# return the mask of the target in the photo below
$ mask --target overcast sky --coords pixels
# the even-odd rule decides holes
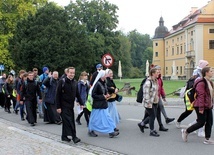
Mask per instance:
[[[154,36],[155,28],[160,25],[159,24],[159,20],[161,16],[162,16],[164,20],[164,24],[169,30],[173,27],[172,26],[176,24],[191,12],[191,7],[196,7],[200,8],[204,6],[208,3],[209,0],[106,0],[118,6],[119,9],[118,12],[119,19],[118,30],[122,30],[123,32],[127,32],[131,31],[135,29],[139,32],[143,34],[148,34],[152,37]],[[49,0],[55,2],[63,6],[69,4],[70,0]]]

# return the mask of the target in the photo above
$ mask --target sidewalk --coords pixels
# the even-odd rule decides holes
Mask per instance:
[[[0,118],[0,149],[0,154],[3,155],[58,155],[62,154],[69,155],[80,155],[78,154],[85,155],[94,155],[94,154],[79,148],[69,145],[69,143],[64,143],[60,142],[58,137],[57,136],[58,140],[54,140],[49,138],[46,138],[46,136],[41,136],[37,134],[35,134],[35,132],[40,132],[35,130],[33,134],[33,132],[28,129],[24,130],[20,128],[21,125],[14,123],[12,125],[12,123]]]

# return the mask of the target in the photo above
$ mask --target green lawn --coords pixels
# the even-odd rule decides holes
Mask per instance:
[[[164,89],[167,95],[168,94],[169,94],[177,90],[185,85],[186,81],[184,80],[165,80],[163,81],[164,85]],[[137,92],[139,90],[140,84],[142,80],[143,79],[121,79],[121,82],[120,79],[114,79],[115,85],[116,83],[117,88],[121,88],[120,89],[124,87],[124,83],[130,83],[130,85],[135,87],[135,91],[132,91],[132,95],[130,96],[134,97],[136,96],[136,90]],[[122,94],[124,93],[119,93]],[[171,94],[170,96],[172,96]]]

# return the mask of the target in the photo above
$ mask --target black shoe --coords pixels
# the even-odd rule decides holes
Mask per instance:
[[[62,121],[60,121],[56,122],[57,125],[61,125],[62,123]]]
[[[150,132],[150,136],[159,137],[160,136],[155,130]]]
[[[98,135],[93,131],[89,132],[88,131],[88,135],[92,137],[97,137]]]
[[[11,113],[10,109],[9,111],[8,109],[8,113]]]
[[[144,126],[141,125],[141,123],[138,123],[138,127],[139,127],[141,132],[144,133]]]
[[[78,137],[76,137],[72,139],[75,144],[81,141]]]
[[[162,124],[159,128],[159,131],[168,131],[167,127],[166,129]]]
[[[33,123],[31,123],[31,126],[35,126],[35,124]]]
[[[18,115],[18,111],[20,110],[14,110],[14,113]]]
[[[119,130],[120,129],[116,128],[113,130],[118,132]]]
[[[72,140],[66,136],[61,136],[61,140],[63,141],[70,142]]]
[[[112,138],[119,135],[119,132],[111,132],[113,133],[109,133],[109,138]]]
[[[26,119],[22,118],[20,119],[23,121]]]
[[[76,122],[78,125],[82,125],[79,119],[76,119]]]
[[[166,124],[167,124],[175,120],[175,118],[166,118]]]
[[[145,125],[144,124],[144,129],[148,129],[149,127]]]

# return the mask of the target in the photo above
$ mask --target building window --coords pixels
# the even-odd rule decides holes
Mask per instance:
[[[166,57],[168,57],[168,48],[166,48]]]
[[[179,67],[177,65],[176,69],[176,73],[177,75],[179,71]]]
[[[168,67],[166,67],[166,76],[168,73]]]
[[[155,57],[158,57],[158,52],[155,52]]]
[[[184,53],[183,52],[182,46],[180,46],[180,54]]]
[[[191,31],[191,36],[193,36],[193,31]]]
[[[166,41],[166,45],[168,45],[168,41]]]
[[[179,53],[179,47],[177,47],[177,56]]]
[[[209,40],[209,49],[214,49],[214,40]]]
[[[172,39],[172,44],[174,44],[174,39]]]
[[[181,35],[180,39],[182,42],[183,37]]]
[[[155,43],[155,46],[158,46],[158,43]]]
[[[172,55],[174,55],[174,47],[172,47]]]
[[[209,29],[209,33],[214,33],[214,29]]]
[[[182,66],[180,66],[180,75],[182,75]]]
[[[177,42],[179,42],[179,36],[177,39]]]

